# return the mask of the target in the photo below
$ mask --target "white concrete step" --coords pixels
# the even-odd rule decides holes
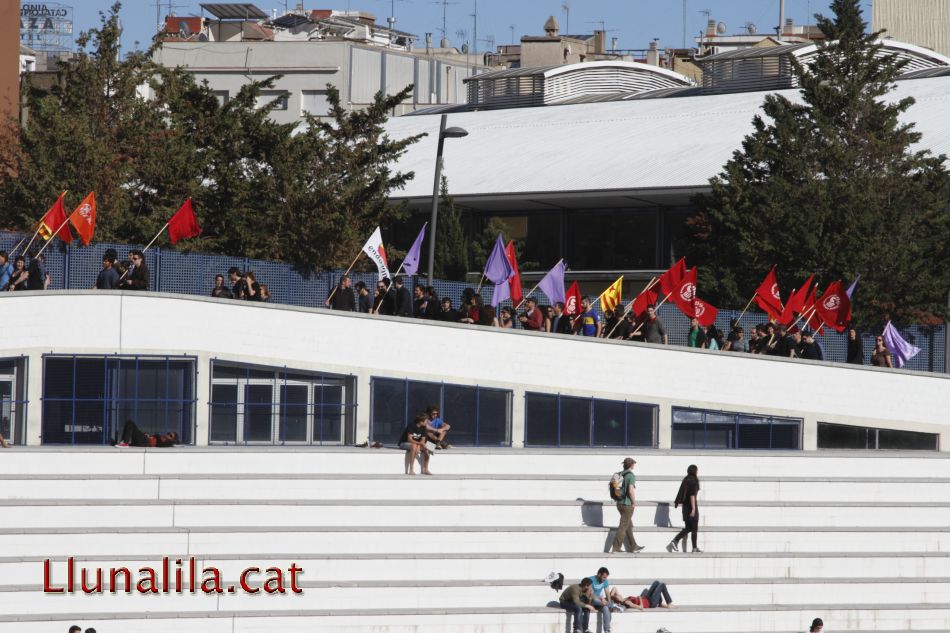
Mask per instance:
[[[381,476],[158,476],[76,476],[0,477],[0,500],[36,499],[197,500],[353,500],[355,491],[372,490],[376,495],[390,499],[469,500],[527,500],[582,499],[607,502],[607,475],[580,477],[553,476],[501,477],[448,475],[435,477]],[[830,481],[819,478],[728,478],[704,478],[699,501],[794,502],[950,502],[950,480],[904,478],[900,480],[843,478]],[[643,501],[671,503],[679,487],[679,478],[640,477],[638,481],[638,497]],[[676,517],[680,512],[671,507],[669,512]]]
[[[236,577],[219,585],[223,593],[203,592],[199,586],[193,594],[188,587],[147,597],[135,591],[128,593],[121,582],[113,594],[107,582],[102,591],[89,595],[81,590],[81,576],[77,576],[74,593],[43,593],[42,586],[0,587],[0,612],[7,614],[53,614],[110,612],[131,614],[143,612],[172,614],[180,612],[214,612],[223,609],[246,611],[260,609],[265,600],[267,610],[286,612],[327,609],[342,613],[353,612],[368,607],[388,610],[437,608],[448,609],[474,609],[490,604],[497,608],[538,607],[558,599],[559,593],[539,581],[532,585],[496,583],[456,584],[437,581],[396,584],[374,582],[310,586],[304,581],[297,586],[299,593],[293,593],[289,577],[285,578],[285,594],[268,597],[263,591],[252,594],[242,591]],[[905,579],[897,581],[885,578],[843,581],[796,579],[778,579],[689,581],[669,579],[668,585],[674,604],[688,606],[742,607],[749,604],[766,605],[802,604],[811,599],[813,604],[870,603],[897,605],[941,604],[950,593],[950,579]],[[620,579],[617,585],[623,595],[638,595],[652,580],[643,579],[626,581]],[[65,579],[54,577],[53,587],[65,589]],[[249,585],[259,589],[264,581],[257,575]]]
[[[207,528],[110,528],[84,528],[0,529],[0,552],[25,557],[67,556],[190,555],[228,555],[244,552],[269,555],[287,553],[380,556],[405,552],[405,543],[416,535],[428,543],[426,551],[431,554],[545,554],[553,552],[586,552],[599,557],[611,546],[613,531],[607,528],[578,527],[555,529],[546,527],[532,528],[503,526],[482,528],[466,527],[433,529],[427,526],[387,528],[352,527],[298,528],[256,526]],[[724,553],[739,556],[744,554],[823,553],[827,555],[869,552],[920,553],[950,553],[950,531],[943,527],[886,529],[876,528],[792,528],[755,526],[726,528],[714,526],[702,529],[699,535],[700,547],[711,554]],[[665,547],[678,529],[636,526],[635,533],[639,543],[646,547],[644,554],[666,556]]]
[[[637,458],[637,475],[681,478],[690,464],[700,465],[700,476],[783,477],[918,478],[950,478],[950,453],[899,452],[875,453],[840,451],[674,451],[650,449],[495,449],[455,449],[437,452],[432,461],[432,470],[438,474],[536,475],[540,477],[569,473],[608,477],[620,468],[622,459],[629,454]],[[229,447],[150,449],[98,447],[35,447],[11,449],[0,462],[0,473],[20,477],[27,475],[123,474],[130,475],[159,474],[327,474],[334,475],[403,473],[403,451],[391,449],[359,449],[343,447]]]
[[[241,502],[235,501],[138,501],[130,502],[87,500],[8,501],[0,503],[0,524],[29,528],[56,527],[66,525],[78,527],[104,527],[115,525],[138,527],[240,526],[245,525],[302,526],[376,525],[381,526],[418,526],[421,516],[429,526],[493,526],[558,527],[615,525],[619,518],[615,507],[601,502],[560,501],[417,501],[381,499],[377,501],[311,501],[266,503],[258,501]],[[936,527],[950,525],[950,504],[911,504],[767,503],[709,502],[700,508],[700,526],[807,526],[860,527],[871,522],[880,527],[899,527],[903,526]],[[640,503],[633,522],[642,525],[656,520],[656,503]]]
[[[411,579],[426,581],[436,578],[443,582],[478,583],[491,581],[536,582],[552,571],[560,571],[570,580],[594,574],[599,567],[606,566],[614,578],[676,578],[729,580],[748,578],[777,578],[819,581],[824,578],[950,578],[950,554],[895,554],[857,553],[853,555],[824,555],[820,553],[755,555],[739,553],[688,554],[646,553],[636,555],[614,555],[583,553],[514,554],[424,555],[407,553],[382,555],[322,555],[287,553],[254,553],[207,555],[194,555],[196,568],[216,566],[227,579],[236,579],[245,568],[256,566],[289,568],[292,563],[304,569],[303,578],[308,581],[334,583],[375,581],[380,582],[402,582]],[[162,567],[162,555],[131,555],[119,557],[118,556],[75,557],[74,567],[129,568],[145,566]],[[6,557],[0,560],[3,579],[41,578],[46,556]],[[58,579],[67,576],[66,557],[50,558],[50,568]],[[169,566],[173,569],[179,559],[184,570],[190,565],[187,555],[170,553]]]
[[[255,614],[222,610],[213,615],[182,613],[169,617],[108,613],[77,613],[52,617],[15,619],[0,615],[0,633],[48,633],[52,630],[63,630],[76,621],[104,632],[119,630],[137,633],[164,633],[172,629],[177,633],[381,633],[531,633],[564,633],[564,612],[550,608],[488,608],[465,610],[434,609],[389,611],[364,608],[358,613],[334,614],[328,611],[304,611],[291,615],[268,611],[264,600]],[[794,605],[726,607],[680,607],[672,610],[656,609],[620,614],[615,620],[614,633],[652,633],[662,626],[678,633],[758,633],[763,631],[804,632],[813,618],[820,614],[828,631],[847,631],[855,633],[944,632],[950,629],[950,605],[887,605],[864,603],[847,606],[804,603]]]

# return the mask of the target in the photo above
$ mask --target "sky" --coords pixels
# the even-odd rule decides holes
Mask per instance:
[[[445,9],[447,37],[453,45],[472,40],[475,23],[473,16],[477,9],[478,51],[491,50],[491,37],[497,45],[518,41],[521,35],[539,35],[548,16],[553,15],[559,20],[562,33],[589,33],[604,26],[608,32],[608,41],[616,36],[619,49],[644,49],[657,37],[661,48],[682,46],[684,37],[684,0],[450,0],[443,6],[442,0],[304,0],[306,9],[347,9],[373,12],[382,25],[393,10],[397,28],[421,36],[430,31],[436,43],[441,36],[443,9]],[[724,23],[728,34],[742,33],[748,23],[755,24],[759,33],[771,32],[778,23],[779,0],[685,0],[685,25],[689,43],[705,27],[707,9],[711,19]],[[156,29],[156,0],[124,0],[122,4],[123,46],[128,49],[147,46]],[[114,0],[58,0],[61,4],[74,6],[74,33],[94,27],[99,23],[99,12],[109,9]],[[785,14],[798,24],[814,22],[813,13],[828,13],[829,0],[785,0]],[[169,2],[173,3],[175,15],[201,15],[200,2],[192,0],[161,0],[163,16],[167,15]],[[268,14],[275,8],[281,14],[286,3],[293,9],[298,0],[250,0]],[[871,0],[862,0],[866,21],[870,22]],[[457,31],[465,31],[460,39]]]

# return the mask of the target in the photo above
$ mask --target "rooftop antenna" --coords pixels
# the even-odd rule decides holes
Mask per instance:
[[[495,37],[492,33],[481,40],[480,41],[485,43],[488,47],[491,52],[495,53]]]
[[[513,46],[514,42],[516,26],[515,24],[508,25],[511,32],[511,43]]]
[[[569,1],[565,0],[567,1],[562,2],[561,7],[565,14],[565,34],[570,34],[569,19],[571,6]]]
[[[477,27],[478,11],[477,4],[477,0],[474,0],[474,12],[470,15],[473,19],[473,29],[472,48],[474,48],[474,52],[477,57],[478,46]]]
[[[446,0],[435,0],[431,3],[435,4],[442,5],[442,13],[443,11],[442,19],[441,36],[444,41],[447,37],[447,6],[459,4],[459,2],[457,2]]]
[[[687,4],[688,0],[683,0],[683,13],[682,36],[682,48],[685,49],[687,41]]]

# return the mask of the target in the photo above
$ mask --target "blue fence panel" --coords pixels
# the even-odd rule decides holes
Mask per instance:
[[[308,307],[322,307],[330,291],[338,281],[342,271],[326,271],[303,275],[290,265],[278,262],[200,253],[185,253],[169,249],[153,248],[145,253],[151,276],[151,288],[158,291],[205,296],[210,295],[216,273],[225,274],[230,267],[254,271],[258,282],[268,286],[272,302]],[[120,260],[127,258],[129,250],[144,246],[98,242],[84,248],[77,239],[70,247],[57,240],[44,251],[53,289],[87,289],[94,286],[105,249],[114,248]],[[912,326],[900,332],[906,340],[921,349],[920,353],[908,362],[905,368],[925,371],[946,372],[947,329],[945,324],[937,326]],[[690,322],[674,305],[666,303],[657,310],[664,322],[672,344],[685,346]],[[824,336],[815,339],[823,346],[826,360],[844,362],[847,348],[846,335],[827,331]],[[448,296],[456,309],[465,288],[476,288],[477,284],[436,279],[433,284],[440,297]],[[9,251],[23,238],[29,239],[31,234],[0,232],[0,249]],[[739,320],[747,335],[754,326],[767,321],[765,313],[748,312]],[[729,329],[729,322],[739,312],[722,309],[718,314],[716,326],[726,334]],[[363,281],[371,290],[379,277],[376,273],[357,272],[350,275],[355,281]],[[864,335],[862,340],[868,361],[874,346],[874,335]],[[491,302],[493,284],[485,282],[480,291],[486,304]],[[406,277],[406,286],[411,289],[415,283],[425,283],[423,276]],[[547,304],[545,297],[539,292],[534,294],[543,306]],[[32,250],[44,243],[38,237]],[[507,300],[501,304],[511,306]]]

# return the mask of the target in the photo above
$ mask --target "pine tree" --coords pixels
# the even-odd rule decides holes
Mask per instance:
[[[698,198],[699,213],[690,220],[694,239],[688,257],[701,267],[700,292],[725,305],[742,306],[770,266],[776,263],[786,291],[815,271],[824,284],[839,278],[846,282],[862,274],[854,309],[858,324],[869,328],[890,316],[899,321],[936,322],[946,314],[946,292],[950,282],[950,180],[943,157],[911,148],[922,136],[899,117],[906,112],[913,118],[913,99],[887,100],[905,63],[883,52],[878,33],[867,33],[858,0],[833,0],[834,20],[817,15],[818,25],[827,39],[808,69],[795,62],[793,72],[801,88],[801,103],[773,93],[765,98],[762,115],[753,119],[754,130],[717,177],[711,179],[712,193]]]
[[[468,256],[469,250],[468,242],[463,224],[461,211],[454,205],[454,198],[448,193],[448,182],[446,177],[442,175],[440,190],[440,201],[437,230],[438,232],[435,251],[434,276],[438,279],[465,281],[469,266]]]

